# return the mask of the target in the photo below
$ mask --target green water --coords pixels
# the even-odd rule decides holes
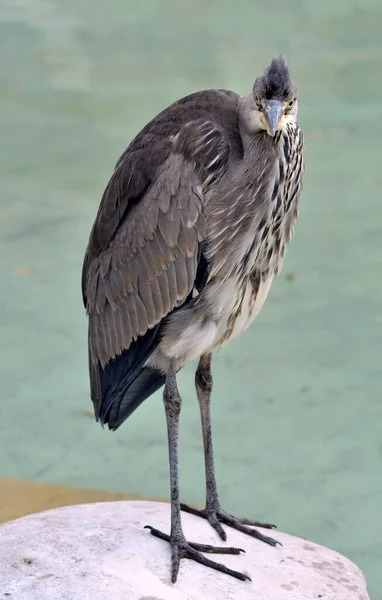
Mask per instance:
[[[2,396],[0,406],[0,475],[114,490],[160,497],[168,497],[168,472],[164,414],[159,394],[151,398],[115,435],[103,430],[81,411],[90,408],[87,373],[86,321],[80,298],[80,269],[87,238],[102,193],[115,162],[133,135],[157,112],[180,96],[205,87],[229,87],[244,94],[273,55],[284,51],[300,88],[300,121],[306,137],[307,171],[300,220],[281,275],[275,282],[268,302],[252,329],[214,358],[214,426],[218,480],[225,508],[237,514],[274,521],[282,529],[333,547],[358,563],[367,576],[372,600],[381,600],[382,413],[381,392],[382,258],[381,157],[382,77],[382,6],[378,0],[303,1],[201,0],[190,2],[148,0],[141,3],[124,0],[0,0],[0,132],[1,195],[0,200],[0,316]],[[181,433],[181,482],[183,499],[202,503],[204,490],[200,428],[191,367],[179,375],[184,404]]]

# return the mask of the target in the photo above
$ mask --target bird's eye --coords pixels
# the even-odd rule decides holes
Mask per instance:
[[[293,107],[293,106],[295,102],[296,99],[294,98],[292,99],[288,102],[286,107],[288,111],[289,110]]]
[[[261,99],[259,95],[257,94],[256,93],[254,97],[256,104],[259,106],[257,107],[261,107]]]

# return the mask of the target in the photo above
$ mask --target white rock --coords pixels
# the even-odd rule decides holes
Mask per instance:
[[[273,534],[284,546],[273,548],[227,527],[229,545],[243,547],[247,553],[239,556],[208,556],[250,576],[252,581],[241,582],[188,560],[182,560],[178,580],[174,585],[170,583],[170,550],[168,544],[154,537],[143,527],[147,524],[169,532],[169,504],[141,502],[111,502],[65,507],[25,517],[0,525],[0,597],[14,600],[256,600],[369,600],[365,580],[360,570],[347,559],[333,551],[304,540],[279,532]],[[188,514],[183,514],[184,532],[190,541],[220,545],[224,545],[206,521]]]

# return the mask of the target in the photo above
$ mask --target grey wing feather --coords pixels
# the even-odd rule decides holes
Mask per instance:
[[[154,326],[179,303],[183,302],[191,291],[196,272],[196,260],[198,242],[204,239],[205,231],[200,196],[194,192],[200,185],[192,164],[186,164],[181,156],[172,155],[162,169],[167,173],[153,185],[139,204],[132,208],[129,218],[119,230],[107,249],[91,262],[86,278],[86,293],[93,361],[97,361],[104,366],[124,349],[128,348],[133,340]],[[190,210],[182,208],[188,215],[185,225],[179,216],[179,204],[185,204],[185,195]],[[164,194],[168,195],[167,213],[160,210],[157,198]],[[192,282],[188,279],[185,261],[188,261]],[[174,185],[174,179],[178,181],[171,191],[169,181]],[[162,300],[161,288],[166,287]]]
[[[206,222],[203,212],[203,182],[221,177],[229,159],[229,147],[219,129],[210,122],[196,122],[183,128],[172,141],[170,151],[167,146],[160,146],[162,165],[153,152],[146,160],[152,159],[151,169],[155,169],[154,176],[136,175],[134,181],[124,162],[119,163],[106,191],[91,234],[83,270],[83,295],[89,317],[89,349],[91,362],[104,368],[108,362],[130,346],[133,341],[155,326],[170,312],[186,300],[193,288],[198,265],[198,249],[206,234]],[[215,141],[215,171],[210,168],[212,147],[203,145],[211,139]],[[127,155],[126,159],[129,169],[138,169],[131,156]],[[142,191],[138,201],[133,197],[138,195]]]

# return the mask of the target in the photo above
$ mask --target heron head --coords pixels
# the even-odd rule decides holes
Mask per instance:
[[[252,102],[250,119],[250,123],[252,131],[265,130],[272,138],[278,130],[282,130],[289,121],[296,121],[297,115],[297,110],[298,90],[296,85],[289,74],[286,58],[282,54],[278,58],[274,58],[271,63],[265,70],[263,75],[257,78],[254,84],[251,97]]]

